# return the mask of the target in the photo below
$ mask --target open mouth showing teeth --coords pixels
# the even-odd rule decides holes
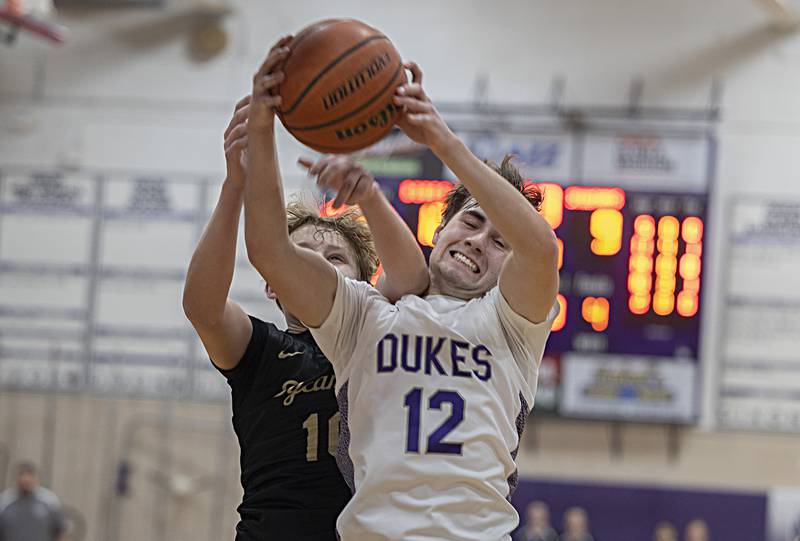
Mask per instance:
[[[451,251],[450,254],[453,258],[467,267],[474,273],[479,273],[479,268],[476,263],[462,253],[455,251]]]

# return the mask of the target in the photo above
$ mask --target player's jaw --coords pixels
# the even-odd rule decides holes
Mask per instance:
[[[432,288],[431,292],[457,297],[465,300],[481,296],[497,284],[498,274],[506,254],[494,253],[492,248],[485,246],[484,240],[468,231],[463,231],[456,223],[450,231],[443,230],[430,256],[430,267]]]

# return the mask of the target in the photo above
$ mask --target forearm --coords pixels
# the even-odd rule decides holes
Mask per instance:
[[[406,294],[420,294],[427,289],[429,277],[425,258],[419,246],[408,227],[387,200],[381,191],[376,188],[373,194],[359,204],[372,232],[379,258],[383,268],[383,276],[379,288],[384,295],[391,300],[396,300]]]
[[[466,187],[476,200],[489,219],[518,257],[525,257],[529,255],[539,258],[545,253],[552,253],[556,248],[555,237],[551,227],[518,190],[487,165],[477,158],[461,140],[453,135],[440,145],[433,149],[436,154]]]
[[[227,182],[223,183],[217,204],[193,254],[187,273],[183,298],[183,307],[188,318],[193,321],[205,321],[212,324],[222,318],[234,272],[239,219],[241,211],[243,194],[242,189]]]
[[[330,313],[337,287],[337,280],[335,268],[318,254],[295,245],[289,237],[282,186],[274,140],[270,132],[257,131],[250,134],[248,153],[249,162],[245,193],[245,237],[249,260],[277,294],[283,307],[308,326],[320,326]]]
[[[248,173],[245,188],[244,208],[245,220],[245,240],[250,260],[259,267],[260,273],[266,267],[279,262],[282,252],[285,252],[290,243],[288,233],[283,192],[274,137],[270,132],[256,131],[249,134],[248,165]]]

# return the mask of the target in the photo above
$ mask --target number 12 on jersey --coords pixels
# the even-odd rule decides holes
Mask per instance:
[[[429,409],[441,410],[444,404],[450,404],[450,415],[441,425],[428,435],[425,453],[450,454],[461,454],[463,442],[444,442],[444,438],[460,424],[464,418],[465,403],[463,397],[455,391],[439,390],[429,397],[427,403]],[[423,389],[418,387],[408,392],[404,398],[404,405],[408,410],[406,452],[411,453],[420,453],[421,410],[423,401]]]

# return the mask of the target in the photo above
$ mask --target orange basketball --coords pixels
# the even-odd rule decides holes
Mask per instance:
[[[289,46],[290,54],[283,67],[285,79],[276,92],[282,97],[282,106],[277,114],[287,130],[305,145],[323,153],[347,153],[362,149],[376,142],[390,131],[401,111],[391,100],[397,87],[407,81],[400,56],[388,38],[379,31],[357,20],[334,19],[317,22],[300,31]]]

